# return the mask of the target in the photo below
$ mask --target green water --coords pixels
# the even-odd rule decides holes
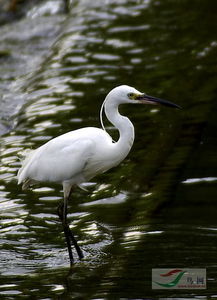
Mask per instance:
[[[85,1],[73,2],[69,15],[57,15],[40,17],[41,31],[40,49],[47,46],[46,35],[52,32],[52,23],[57,33],[56,40],[31,69],[14,75],[9,67],[7,83],[1,70],[1,85],[16,81],[12,86],[7,86],[12,96],[9,101],[1,100],[5,108],[1,123],[5,124],[1,141],[0,200],[0,298],[15,299],[132,299],[156,298],[216,299],[217,287],[216,250],[217,246],[216,195],[217,168],[216,159],[217,142],[216,133],[216,101],[217,63],[216,16],[217,4],[213,1],[97,1]],[[58,203],[62,198],[61,186],[44,184],[37,186],[31,191],[24,191],[17,185],[16,174],[20,164],[19,158],[27,149],[34,149],[53,137],[71,130],[86,126],[99,126],[99,108],[109,89],[121,84],[129,84],[148,94],[167,99],[182,106],[182,110],[140,106],[121,107],[121,112],[129,117],[135,125],[136,139],[130,155],[120,166],[94,179],[87,192],[78,189],[74,191],[69,208],[70,225],[84,252],[85,258],[81,263],[76,259],[75,265],[70,269],[64,237],[56,212]],[[207,290],[152,290],[151,273],[152,268],[207,268]],[[21,43],[11,48],[11,53],[24,52]],[[30,50],[28,60],[35,49],[33,38],[28,41]],[[116,139],[118,133],[106,122],[109,133]],[[27,33],[33,21],[27,18],[26,25]],[[43,24],[51,25],[45,35]],[[15,30],[15,34],[22,37],[22,32]],[[57,18],[60,25],[56,30]]]

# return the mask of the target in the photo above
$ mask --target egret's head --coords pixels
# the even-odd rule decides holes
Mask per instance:
[[[122,85],[115,88],[110,91],[107,97],[112,98],[119,104],[126,103],[136,103],[149,104],[156,105],[160,104],[166,106],[177,108],[180,108],[180,106],[166,100],[165,100],[150,96],[140,92],[134,88],[126,85]]]

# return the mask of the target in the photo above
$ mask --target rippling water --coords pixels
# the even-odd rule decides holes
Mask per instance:
[[[19,296],[40,299],[134,299],[152,297],[190,298],[211,296],[215,299],[217,282],[216,261],[217,230],[216,215],[216,118],[215,114],[216,68],[215,4],[204,1],[195,2],[147,1],[94,1],[74,3],[68,16],[61,14],[36,18],[34,24],[39,23],[37,36],[41,37],[41,48],[46,49],[48,41],[42,37],[50,34],[56,37],[56,42],[46,51],[38,53],[40,60],[30,63],[31,52],[28,48],[34,47],[34,38],[29,39],[19,31],[19,25],[13,34],[20,39],[26,37],[28,51],[26,66],[32,66],[30,72],[23,70],[14,75],[8,70],[8,83],[1,78],[6,90],[6,101],[0,100],[6,109],[1,110],[2,124],[8,123],[1,138],[0,203],[0,267],[1,273],[0,296],[12,299]],[[99,126],[99,108],[107,92],[115,86],[123,83],[131,85],[142,91],[170,100],[182,106],[183,111],[176,111],[165,108],[139,107],[123,107],[122,111],[132,119],[136,128],[136,141],[129,157],[117,168],[97,178],[86,186],[89,192],[75,189],[69,208],[69,222],[85,254],[85,260],[78,262],[69,270],[69,261],[61,225],[56,214],[58,202],[62,199],[61,186],[44,184],[35,187],[30,191],[24,191],[17,185],[16,174],[23,156],[57,135],[85,126]],[[204,291],[151,291],[151,269],[159,267],[172,268],[207,268],[207,279],[208,289]],[[30,17],[20,21],[26,24],[26,33],[33,23]],[[23,53],[21,44],[11,49],[12,53]],[[109,131],[115,140],[118,133],[106,122]],[[5,43],[9,40],[8,31],[5,27]],[[43,30],[45,23],[49,29],[46,34]]]

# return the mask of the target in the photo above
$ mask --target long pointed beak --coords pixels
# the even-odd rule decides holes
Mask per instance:
[[[181,109],[182,108],[178,105],[169,101],[154,97],[144,94],[141,95],[136,98],[142,103],[147,104],[151,104],[158,105],[158,104],[170,107],[177,108]]]

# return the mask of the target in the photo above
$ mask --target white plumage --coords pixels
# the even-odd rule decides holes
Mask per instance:
[[[89,180],[96,175],[104,172],[120,163],[126,156],[129,152],[133,143],[134,137],[134,129],[132,124],[129,119],[120,115],[118,111],[118,105],[126,101],[130,103],[136,100],[130,100],[127,96],[128,93],[134,93],[141,94],[133,88],[125,86],[121,86],[112,90],[108,95],[104,103],[106,116],[119,130],[120,134],[120,138],[118,142],[114,143],[108,133],[102,129],[91,127],[84,128],[69,132],[55,138],[49,141],[37,149],[31,152],[24,161],[21,168],[18,173],[18,183],[24,183],[24,188],[36,182],[48,182],[67,183],[71,186],[80,184]]]
[[[24,161],[21,168],[18,173],[18,184],[23,183],[23,189],[36,182],[54,182],[63,184],[64,196],[64,202],[59,207],[58,213],[62,222],[68,248],[69,256],[71,264],[73,263],[73,257],[71,247],[71,242],[74,244],[80,259],[84,257],[67,223],[67,204],[73,186],[78,185],[89,180],[98,174],[104,172],[113,167],[118,165],[128,154],[133,144],[134,138],[134,127],[128,118],[121,115],[118,111],[118,105],[126,103],[132,103],[161,104],[173,107],[179,106],[165,100],[155,98],[144,94],[129,86],[123,85],[112,89],[103,103],[100,113],[100,117],[102,129],[91,127],[84,128],[69,132],[55,138],[49,141],[37,149],[31,152]],[[102,120],[102,112],[104,107],[108,120],[119,130],[119,138],[117,142],[113,142],[113,140],[105,130]]]
[[[22,167],[18,173],[19,183],[29,180],[31,181],[28,183],[41,182],[53,182],[62,183],[65,181],[70,181],[72,185],[78,185],[83,182],[87,181],[97,174],[106,170],[119,162],[120,158],[115,156],[115,150],[116,144],[112,142],[111,138],[104,130],[91,127],[80,129],[64,134],[53,139],[40,147],[36,150],[31,152],[30,154],[25,160]]]

